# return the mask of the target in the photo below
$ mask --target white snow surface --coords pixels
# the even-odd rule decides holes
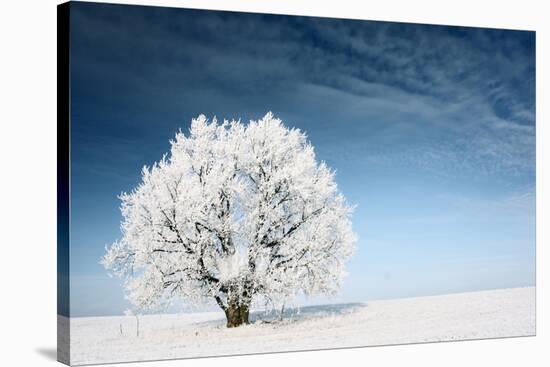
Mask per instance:
[[[136,317],[130,316],[71,318],[70,322],[71,332],[71,365],[213,356],[350,347],[476,339],[535,335],[535,287],[516,288],[413,298],[373,301],[364,303],[311,306],[286,311],[282,322],[275,313],[254,312],[251,316],[252,324],[230,329],[225,328],[225,319],[222,312],[152,315],[139,316],[139,336],[136,336]]]

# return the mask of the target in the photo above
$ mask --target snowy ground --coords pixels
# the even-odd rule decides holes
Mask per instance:
[[[225,328],[225,321],[222,313],[213,312],[176,315],[152,315],[139,317],[140,335],[136,337],[136,320],[134,316],[111,317],[71,318],[71,365],[144,360],[150,360],[268,352],[410,343],[535,335],[535,287],[528,287],[427,297],[377,301],[364,303],[303,307],[298,315],[295,310],[290,310],[282,322],[265,323],[261,320],[274,320],[275,316],[256,312],[252,317],[253,324],[232,329]]]

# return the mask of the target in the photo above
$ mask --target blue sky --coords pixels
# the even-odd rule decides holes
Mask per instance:
[[[359,238],[357,255],[348,264],[349,275],[338,298],[314,300],[308,302],[349,302],[531,285],[535,284],[535,32],[364,21],[84,3],[71,3],[71,316],[120,314],[128,307],[119,280],[110,278],[99,263],[105,247],[120,237],[119,194],[138,185],[142,165],[151,165],[169,150],[169,141],[180,128],[186,132],[192,118],[202,113],[220,118],[258,119],[270,110],[286,124],[306,131],[320,158],[337,171],[336,181],[349,202],[357,206],[352,222]]]

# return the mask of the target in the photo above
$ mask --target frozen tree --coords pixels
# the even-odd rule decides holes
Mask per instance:
[[[101,263],[114,274],[124,278],[128,298],[138,309],[150,309],[165,305],[176,298],[193,305],[214,301],[225,311],[228,328],[247,323],[252,302],[271,302],[290,299],[298,295],[331,294],[338,290],[345,274],[344,263],[354,252],[355,238],[350,221],[351,209],[337,187],[334,173],[323,162],[317,163],[313,148],[301,130],[287,128],[269,112],[263,119],[244,124],[239,121],[210,122],[202,115],[192,121],[189,135],[179,132],[171,143],[171,152],[151,167],[142,169],[142,182],[132,192],[121,195],[122,238],[107,249]]]

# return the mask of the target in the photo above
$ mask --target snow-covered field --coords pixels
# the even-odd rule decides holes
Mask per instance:
[[[77,318],[71,319],[71,364],[75,365],[127,361],[164,359],[331,348],[488,338],[535,335],[535,287],[518,288],[405,299],[374,301],[363,303],[304,307],[299,311],[289,309],[282,322],[276,320],[276,316],[259,312],[252,315],[252,324],[232,329],[226,329],[223,313],[217,312],[170,315],[149,315],[139,317],[139,336],[136,336],[136,318],[132,316]]]

